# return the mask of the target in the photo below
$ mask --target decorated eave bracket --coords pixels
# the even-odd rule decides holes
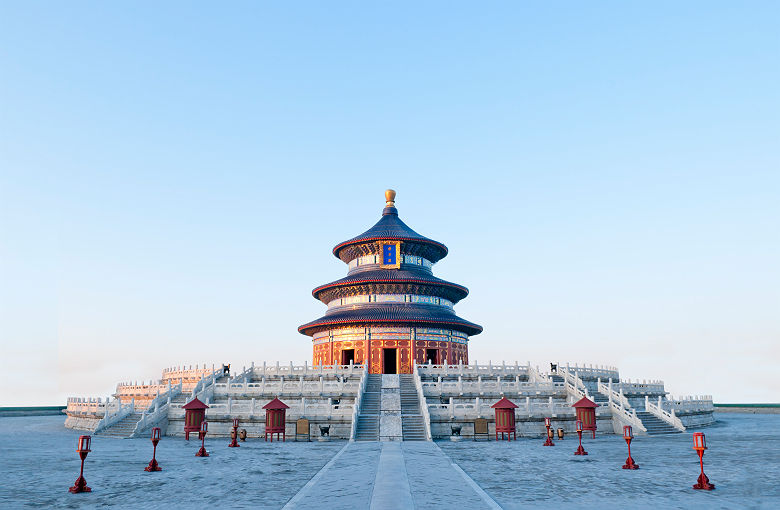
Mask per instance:
[[[399,269],[401,264],[401,241],[383,241],[378,243],[381,255],[380,266],[383,269]]]

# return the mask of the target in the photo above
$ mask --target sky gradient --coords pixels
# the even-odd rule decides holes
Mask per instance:
[[[472,361],[528,360],[541,366],[553,360],[617,365],[625,378],[663,379],[673,394],[713,394],[716,402],[780,402],[780,45],[777,2],[634,3],[376,3],[320,2],[207,4],[2,2],[0,15],[0,405],[64,404],[66,396],[107,396],[119,381],[159,378],[163,367],[180,364],[311,360],[311,339],[297,333],[297,326],[323,315],[326,307],[311,297],[311,288],[346,275],[346,265],[331,255],[332,246],[368,229],[380,218],[385,188],[396,188],[400,217],[416,231],[448,245],[451,254],[433,268],[436,276],[468,286],[472,294],[455,307],[459,315],[486,328],[469,343]]]

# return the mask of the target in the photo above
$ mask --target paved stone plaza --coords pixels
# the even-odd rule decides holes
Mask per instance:
[[[708,494],[690,489],[698,474],[698,460],[690,445],[690,433],[638,438],[632,443],[632,453],[641,470],[631,472],[619,469],[626,457],[625,442],[614,434],[583,442],[590,456],[575,458],[576,437],[569,436],[554,447],[542,447],[539,439],[524,439],[514,442],[459,442],[349,443],[344,441],[301,443],[267,443],[254,439],[232,450],[226,438],[207,438],[208,458],[195,458],[198,441],[164,437],[158,448],[158,460],[164,471],[150,474],[142,470],[152,456],[150,440],[94,437],[84,474],[93,493],[73,495],[66,491],[78,475],[79,461],[75,449],[78,432],[63,428],[61,416],[0,418],[0,439],[4,482],[0,488],[0,508],[51,507],[86,508],[101,505],[118,508],[195,508],[214,505],[226,508],[416,508],[537,508],[541,504],[560,508],[653,507],[676,508],[777,508],[780,502],[780,415],[718,414],[718,424],[704,429],[710,448],[705,455],[705,470],[718,489]]]

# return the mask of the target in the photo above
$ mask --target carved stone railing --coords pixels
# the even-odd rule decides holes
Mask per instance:
[[[265,361],[261,366],[253,365],[253,379],[259,379],[264,376],[269,377],[297,377],[301,376],[308,377],[315,377],[322,374],[359,375],[364,369],[364,365],[357,364],[339,365],[321,365],[309,366],[307,362],[300,366],[294,365],[291,361],[289,365],[283,365],[278,362],[274,365],[268,365]]]
[[[480,365],[475,361],[470,364],[457,363],[459,364],[434,364],[430,363],[424,364],[415,364],[419,373],[421,378],[436,376],[458,375],[475,377],[479,375],[504,376],[528,376],[528,365],[521,365],[517,362],[510,364],[502,361],[501,364],[493,364],[490,362],[486,365]]]
[[[326,381],[325,376],[316,381],[305,381],[301,375],[298,381],[282,381],[278,380],[266,381],[261,378],[260,382],[220,383],[214,384],[214,395],[220,396],[243,397],[270,395],[281,395],[281,394],[313,397],[330,395],[335,396],[356,394],[360,384],[359,380],[345,381],[345,377]]]
[[[645,395],[645,410],[665,422],[684,433],[686,429],[681,420],[677,417],[674,408],[669,412],[665,411],[662,406],[662,400],[660,396],[657,404],[654,403]]]
[[[566,391],[573,400],[577,400],[589,396],[588,389],[582,380],[579,376],[578,372],[572,372],[567,368],[559,367],[558,368],[558,375],[563,377]]]
[[[107,405],[110,406],[110,399],[104,401],[99,397],[95,398],[69,397],[67,400],[65,413],[69,415],[96,416],[105,416]],[[118,408],[118,403],[113,406]]]
[[[600,378],[604,380],[611,378],[615,380],[619,380],[619,372],[617,367],[607,366],[581,365],[576,363],[572,365],[567,362],[565,366],[558,363],[558,371],[565,370],[570,373],[579,373],[580,378],[595,379]]]
[[[481,375],[477,380],[465,380],[459,375],[457,381],[444,381],[440,380],[432,381],[428,380],[420,382],[426,396],[447,396],[451,395],[464,396],[475,396],[494,395],[518,398],[528,396],[539,396],[556,395],[565,392],[564,383],[547,380],[543,382],[521,382],[518,375],[515,380],[505,380],[498,376],[496,380],[483,380]]]
[[[368,377],[368,364],[364,364],[359,385],[352,411],[350,433],[350,442],[354,442],[356,436],[358,417],[362,407],[362,400],[365,393]]]
[[[334,418],[346,420],[354,414],[354,403],[341,403],[334,405],[330,400],[326,403],[318,402],[308,402],[306,398],[299,399],[282,399],[290,407],[286,410],[287,422],[302,417],[325,420]],[[225,402],[211,403],[206,411],[206,418],[243,416],[248,418],[266,415],[261,405],[268,403],[262,400],[258,402],[256,399],[246,400],[237,400],[229,399]],[[169,418],[184,418],[185,412],[181,409],[170,410]]]
[[[529,382],[536,383],[542,383],[550,381],[549,377],[541,372],[538,367],[532,367],[529,361],[528,366],[528,378]]]
[[[169,381],[166,392],[162,394],[158,394],[150,403],[148,407],[143,412],[141,418],[136,425],[130,437],[138,437],[144,432],[152,427],[158,426],[166,421],[171,404],[171,400],[183,392],[183,383],[181,382],[174,386]]]
[[[420,376],[416,362],[413,366],[413,377],[417,394],[418,401],[420,404],[421,412],[423,419],[426,440],[431,441],[432,439],[430,423],[430,416]]]
[[[456,400],[450,396],[448,403],[428,403],[430,418],[437,421],[448,420],[465,420],[485,417],[489,418],[494,416],[494,411],[491,406],[496,400],[477,397],[472,401]],[[573,416],[576,412],[568,403],[553,399],[550,397],[547,402],[536,402],[528,398],[514,402],[519,407],[514,410],[517,417],[534,418],[569,416]]]
[[[632,408],[629,401],[624,395],[622,391],[616,392],[612,386],[612,380],[611,378],[606,386],[599,378],[597,388],[600,393],[608,397],[608,405],[611,410],[616,434],[625,425],[631,425],[635,433],[644,434],[648,431],[636,414],[636,410]]]
[[[674,410],[678,413],[709,412],[713,412],[715,408],[714,407],[713,400],[711,395],[704,395],[700,396],[679,396],[677,397],[667,396],[667,399],[662,402],[661,408],[670,411]]]
[[[98,423],[93,432],[97,433],[108,428],[117,423],[129,415],[135,412],[135,403],[133,398],[129,404],[122,404],[117,398],[114,402],[116,403],[116,407],[109,405],[106,406],[106,414]]]

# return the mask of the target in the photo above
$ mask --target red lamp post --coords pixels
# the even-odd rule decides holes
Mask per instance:
[[[631,456],[630,447],[631,442],[634,437],[631,426],[628,425],[624,426],[623,436],[627,443],[628,447],[628,457],[625,464],[621,467],[624,469],[630,469],[634,470],[639,468],[638,464],[636,464]]]
[[[84,462],[88,454],[92,450],[90,449],[91,443],[91,436],[83,435],[79,437],[77,448],[77,451],[81,459],[81,467],[80,474],[73,486],[69,488],[69,492],[73,493],[90,492],[93,490],[86,485],[86,481],[83,475]]]
[[[702,490],[713,490],[716,486],[710,483],[708,478],[705,474],[703,468],[703,455],[706,448],[705,433],[698,432],[693,434],[693,449],[697,451],[700,461],[701,473],[697,480],[697,484],[693,485],[693,489]]]
[[[202,446],[195,455],[199,457],[208,457],[209,455],[205,448],[205,437],[207,433],[208,427],[208,423],[204,420],[201,424],[199,435],[202,441]]]
[[[231,443],[227,446],[232,447],[240,447],[240,446],[237,441],[238,435],[239,418],[234,418],[233,421],[233,430],[231,435],[232,439]]]
[[[582,445],[583,422],[580,420],[576,420],[576,429],[579,439],[579,445],[577,449],[573,455],[589,455],[584,449]]]
[[[554,446],[554,444],[552,440],[553,436],[553,432],[551,429],[551,418],[547,417],[545,418],[546,434],[547,438],[543,446]]]
[[[151,429],[151,440],[154,446],[153,453],[153,457],[149,464],[144,470],[148,472],[161,471],[156,460],[156,447],[160,440],[161,436],[161,430],[158,426]]]

